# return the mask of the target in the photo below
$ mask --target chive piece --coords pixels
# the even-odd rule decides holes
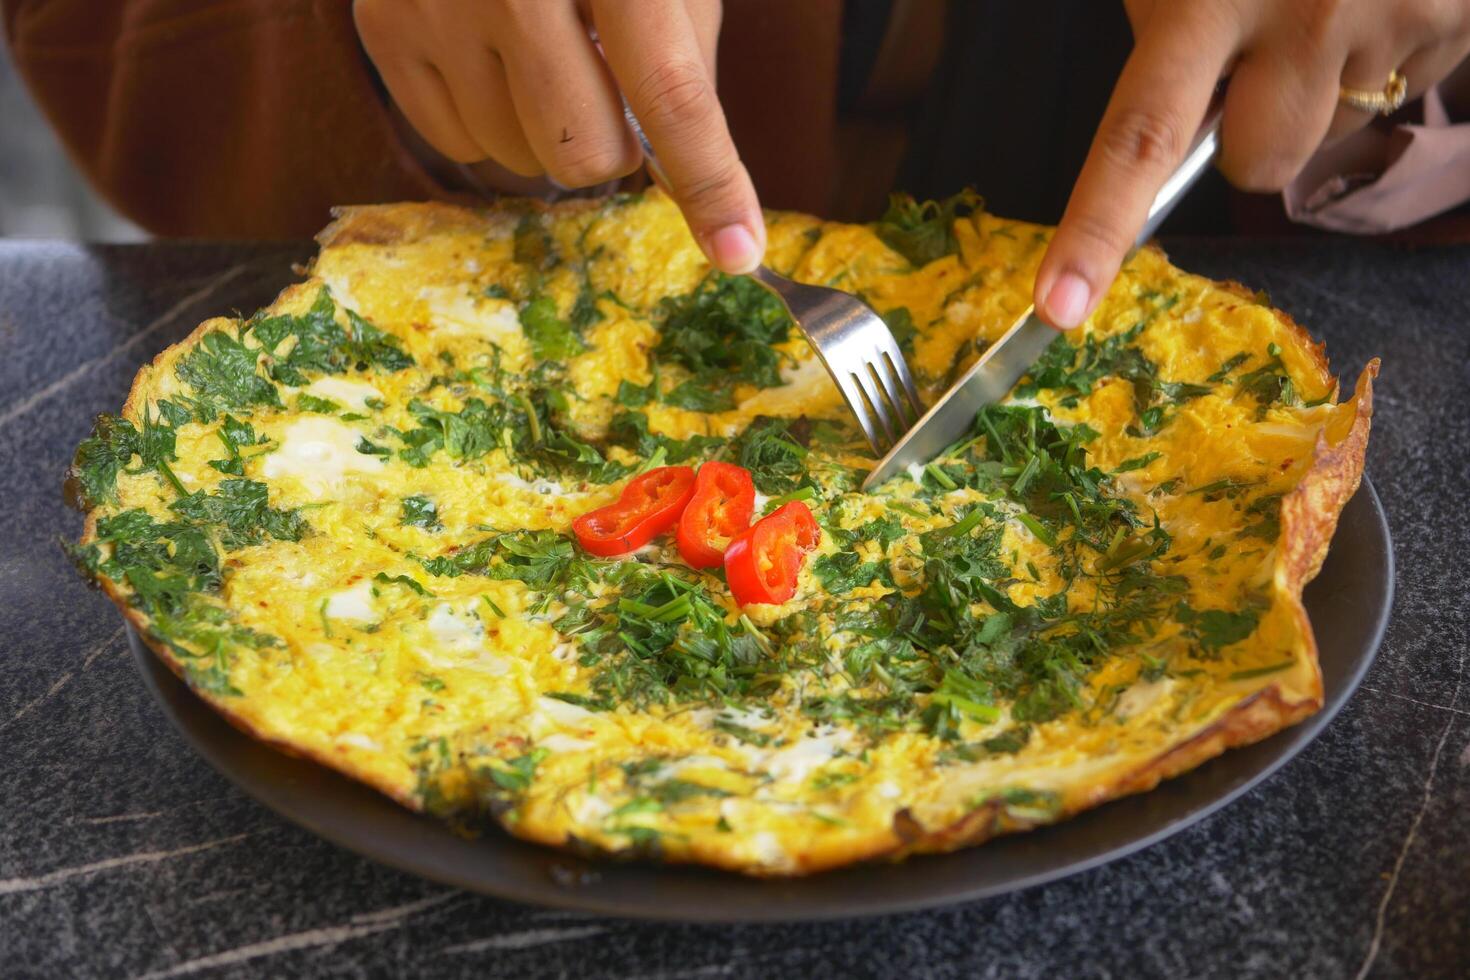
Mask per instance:
[[[983,519],[984,515],[980,508],[976,507],[967,514],[963,519],[947,528],[939,529],[939,533],[946,537],[958,537],[966,534],[979,524]]]
[[[817,494],[813,487],[807,486],[769,500],[762,511],[763,515],[767,515],[789,502],[810,500]]]
[[[1024,513],[1020,513],[1016,515],[1017,520],[1030,530],[1033,535],[1049,548],[1055,548],[1057,543],[1055,536],[1047,529],[1032,515]]]
[[[506,619],[506,614],[488,595],[482,594],[480,598],[497,617],[501,619]]]
[[[925,472],[939,484],[943,489],[951,491],[959,488],[958,484],[939,468],[936,464],[931,462],[925,466]]]
[[[1084,520],[1075,496],[1072,492],[1068,491],[1063,496],[1074,518],[1076,524],[1081,528],[1084,524]]]
[[[1012,459],[1009,447],[996,428],[987,411],[982,411],[979,415],[980,420],[986,430],[988,438],[1000,453],[1004,462],[1010,463]]]
[[[809,810],[809,815],[821,822],[828,825],[838,827],[847,827],[852,826],[847,821],[837,817],[822,813],[816,810]]]
[[[633,475],[639,475],[655,468],[665,465],[667,458],[667,446],[660,445],[653,454],[644,461],[635,472]]]
[[[532,443],[538,445],[542,443],[542,435],[539,420],[533,406],[526,394],[522,393],[516,396],[526,414]]]
[[[157,463],[157,467],[180,496],[186,497],[189,496],[189,492],[165,461],[161,459]]]
[[[1295,665],[1296,659],[1289,659],[1279,663],[1233,672],[1227,678],[1232,681],[1244,680],[1267,675],[1286,669]]]
[[[1021,495],[1025,493],[1026,488],[1040,469],[1040,455],[1032,455],[1014,482],[1012,488],[1014,494]]]
[[[742,613],[739,619],[740,623],[747,635],[751,637],[761,649],[766,656],[774,656],[774,649],[769,640],[749,618],[746,614]]]

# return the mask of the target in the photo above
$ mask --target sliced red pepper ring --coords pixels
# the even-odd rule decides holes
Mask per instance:
[[[698,569],[718,567],[722,563],[728,542],[749,527],[755,505],[755,488],[749,470],[734,464],[712,461],[703,464],[697,472],[694,494],[679,520],[677,539],[679,552],[687,564]]]
[[[807,505],[799,500],[784,505],[759,521],[731,541],[725,552],[724,560],[728,583],[733,596],[740,605],[784,603],[794,596],[801,567],[807,553],[815,547],[820,538],[820,530]]]
[[[636,550],[675,525],[695,491],[695,471],[687,466],[668,466],[653,469],[630,480],[616,502],[583,514],[572,522],[572,529],[582,547],[591,554],[603,557],[625,554]]]

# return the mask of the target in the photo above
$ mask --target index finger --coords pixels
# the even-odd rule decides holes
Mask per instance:
[[[694,24],[682,0],[646,0],[635,5],[616,0],[593,2],[596,26],[606,59],[648,138],[695,237],[713,264],[729,273],[749,272],[760,262],[765,246],[765,230],[753,184],[736,151],[715,88],[712,68],[703,54]]]
[[[1183,158],[1208,107],[1214,88],[1240,41],[1240,33],[1202,5],[1192,4],[1157,14],[1141,34],[1115,88],[1061,222],[1039,267],[1035,287],[1036,308],[1044,320],[1061,329],[1076,327],[1089,315],[1110,285],[1145,220],[1154,197]]]

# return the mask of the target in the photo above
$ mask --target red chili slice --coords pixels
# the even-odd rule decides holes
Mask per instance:
[[[748,469],[729,463],[711,461],[703,464],[697,472],[694,495],[680,518],[677,533],[678,550],[686,563],[695,568],[712,568],[721,565],[728,542],[749,526],[755,507],[755,489]]]
[[[820,540],[820,530],[807,505],[799,500],[784,505],[759,521],[731,541],[725,552],[724,560],[728,584],[739,605],[784,603],[795,594],[798,575],[806,555]]]
[[[687,466],[667,466],[653,469],[630,480],[616,502],[583,514],[572,522],[572,529],[582,547],[591,554],[606,557],[633,552],[675,524],[695,491],[695,471]]]

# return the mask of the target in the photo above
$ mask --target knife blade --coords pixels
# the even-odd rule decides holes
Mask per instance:
[[[1040,319],[1032,305],[1025,312],[895,444],[861,484],[864,492],[915,466],[923,466],[970,432],[980,407],[1003,399],[1060,333]],[[1218,152],[1222,103],[1217,95],[1185,158],[1158,192],[1128,258],[1152,236],[1178,202],[1212,164]]]

